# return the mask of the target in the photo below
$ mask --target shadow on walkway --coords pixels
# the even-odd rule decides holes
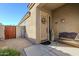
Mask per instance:
[[[39,44],[37,45],[33,45],[29,47],[24,49],[25,52],[27,56],[70,56],[70,54],[63,52],[54,48],[49,47],[51,46],[47,46]]]

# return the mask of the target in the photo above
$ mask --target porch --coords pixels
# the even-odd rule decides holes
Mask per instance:
[[[78,8],[79,4],[75,4],[69,3],[66,4],[62,3],[53,3],[49,4],[47,3],[45,4],[39,4],[37,8],[37,17],[39,18],[36,19],[37,23],[36,28],[37,32],[36,30],[37,36],[37,38],[39,42],[41,42],[45,40],[47,40],[52,41],[56,39],[54,38],[59,38],[59,33],[65,33],[63,32],[67,33],[70,33],[70,36],[74,36],[73,32],[74,33],[76,33],[77,34],[74,38],[63,37],[63,39],[67,40],[68,39],[70,40],[68,41],[64,41],[66,42],[74,45],[75,44],[72,44],[76,42],[76,40],[79,40],[79,37],[78,39],[79,36],[76,36],[78,35],[79,31],[79,25],[78,27],[79,23],[79,15],[78,17],[79,13],[79,10],[78,12],[79,8],[79,6]],[[78,42],[77,41],[77,46],[78,46]],[[68,34],[66,35],[69,36]],[[73,42],[74,40],[75,42]],[[72,43],[70,43],[71,41]]]

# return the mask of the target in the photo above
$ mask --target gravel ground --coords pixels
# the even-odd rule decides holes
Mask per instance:
[[[22,38],[17,38],[19,39],[11,39],[0,41],[0,48],[12,48],[17,50],[20,51],[22,56],[25,56],[25,54],[23,50],[23,49],[28,47],[32,45],[32,43],[26,39]]]

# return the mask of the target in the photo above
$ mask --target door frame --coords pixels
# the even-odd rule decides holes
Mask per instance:
[[[51,27],[50,22],[51,18],[52,17],[48,16],[48,40],[51,41],[52,41],[51,34],[51,30],[50,25]]]
[[[51,25],[52,21],[50,20],[52,20],[51,16],[48,16],[48,39],[49,41],[53,41],[54,39],[54,33],[52,27],[51,29],[52,23]]]

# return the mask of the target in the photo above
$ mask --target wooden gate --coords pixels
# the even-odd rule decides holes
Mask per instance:
[[[5,39],[9,39],[16,38],[16,26],[5,26]]]

